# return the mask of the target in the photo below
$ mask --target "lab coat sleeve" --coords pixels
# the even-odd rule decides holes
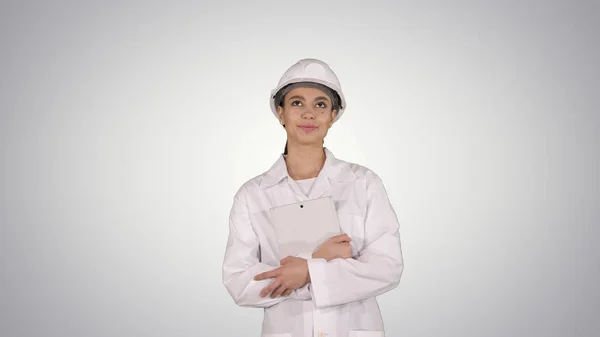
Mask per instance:
[[[370,173],[366,189],[367,207],[365,219],[365,247],[354,258],[344,259],[335,259],[328,262],[323,259],[308,259],[308,263],[311,282],[310,288],[312,300],[317,308],[324,308],[348,303],[361,300],[379,295],[394,289],[399,283],[403,269],[403,259],[401,249],[398,220],[395,212],[389,201],[387,193],[381,180],[376,174]]]
[[[264,308],[269,307],[288,299],[311,300],[310,293],[307,286],[295,290],[288,296],[279,296],[273,299],[268,296],[260,298],[260,292],[271,283],[273,279],[255,281],[254,276],[263,272],[276,269],[279,265],[271,265],[260,262],[260,251],[259,240],[252,226],[243,193],[239,192],[235,196],[229,219],[229,232],[222,270],[222,281],[228,292],[236,304],[243,307],[255,307]]]
[[[312,295],[310,289],[310,282],[305,285],[293,291],[289,296],[290,298],[298,300],[310,300],[312,299]],[[312,258],[312,252],[307,252],[296,255],[296,256],[304,259],[307,260]]]

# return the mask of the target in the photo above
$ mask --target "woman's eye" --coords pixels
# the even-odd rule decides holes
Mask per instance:
[[[317,107],[321,108],[325,108],[327,107],[326,103],[322,102],[318,102],[320,103],[317,103]]]
[[[294,106],[301,106],[302,103],[298,100],[294,100],[296,101],[292,101],[291,105]]]

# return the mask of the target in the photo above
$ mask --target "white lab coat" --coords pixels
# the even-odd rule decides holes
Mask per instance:
[[[303,194],[294,180],[289,177],[283,154],[268,171],[244,183],[235,195],[229,219],[229,235],[223,265],[223,283],[236,304],[240,306],[265,308],[261,337],[385,337],[384,327],[376,296],[394,289],[399,283],[403,268],[398,221],[381,179],[372,171],[360,165],[338,159],[325,147],[326,161],[308,196]],[[342,232],[350,235],[353,257],[349,259],[336,259],[329,261],[311,258],[311,252],[299,255],[307,259],[311,283],[293,291],[289,296],[272,299],[268,296],[262,299],[259,294],[273,279],[257,281],[252,279],[257,274],[277,268],[279,264],[277,243],[268,212],[273,207],[331,195],[335,203]]]

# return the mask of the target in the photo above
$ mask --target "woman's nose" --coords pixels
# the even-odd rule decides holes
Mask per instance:
[[[310,108],[306,108],[308,109],[305,109],[302,115],[303,118],[308,119],[313,119],[315,118],[315,114],[314,111]]]

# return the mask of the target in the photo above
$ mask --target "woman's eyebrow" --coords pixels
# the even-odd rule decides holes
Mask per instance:
[[[329,99],[327,97],[323,96],[318,96],[320,97],[316,97],[314,100],[314,101],[323,100],[329,101]]]
[[[306,99],[302,96],[299,95],[295,95],[291,97],[287,100],[299,99],[304,101]],[[323,100],[329,101],[329,98],[325,96],[318,96],[312,101],[316,101]]]

